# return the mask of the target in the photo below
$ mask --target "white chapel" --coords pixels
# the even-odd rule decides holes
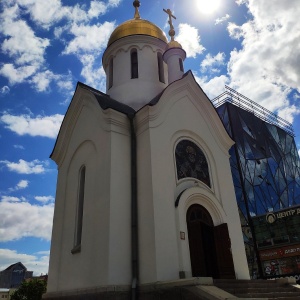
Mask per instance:
[[[45,299],[73,299],[71,295],[78,295],[97,290],[131,290],[150,283],[181,280],[198,277],[249,279],[249,275],[229,161],[229,149],[234,143],[227,133],[214,107],[195,79],[190,71],[184,72],[185,51],[175,39],[171,10],[164,10],[169,16],[170,32],[170,42],[158,26],[140,17],[139,9],[140,1],[134,0],[134,18],[118,26],[111,35],[103,56],[103,64],[107,79],[106,94],[78,82],[74,95],[64,119],[51,156],[58,166],[58,175],[47,291]]]

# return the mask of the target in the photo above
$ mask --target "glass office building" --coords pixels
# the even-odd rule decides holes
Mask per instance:
[[[300,161],[294,138],[293,128],[289,123],[242,95],[226,86],[226,91],[212,101],[227,131],[235,142],[230,151],[230,161],[237,202],[238,204],[249,266],[250,274],[255,278],[257,273],[264,277],[279,276],[289,274],[300,275],[299,267],[287,267],[289,264],[298,265],[297,251],[286,260],[285,268],[284,263],[275,262],[276,266],[272,265],[272,259],[266,260],[265,251],[279,248],[284,245],[288,247],[293,245],[297,248],[299,243],[300,229],[297,225],[300,221],[300,214],[295,214],[290,218],[276,218],[278,213],[288,211],[292,208],[297,212],[300,201]],[[266,222],[266,215],[272,212],[275,216],[273,224]],[[274,269],[279,270],[274,273]],[[284,247],[283,251],[288,250]]]

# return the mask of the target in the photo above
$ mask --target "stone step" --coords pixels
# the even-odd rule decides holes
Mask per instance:
[[[259,291],[261,293],[273,293],[288,292],[292,292],[296,293],[293,288],[283,287],[277,287],[277,286],[272,288],[270,287],[241,287],[238,286],[234,287],[223,287],[230,293],[240,293],[238,294],[245,293],[243,294],[250,293],[254,293]],[[298,293],[297,291],[297,295],[300,295],[300,289]],[[218,286],[219,288],[221,287],[219,286]]]
[[[258,298],[277,299],[286,299],[295,298],[299,300],[300,298],[300,294],[296,295],[293,293],[286,292],[276,293],[265,293],[255,292],[253,293],[246,294],[244,293],[237,293],[233,294],[237,297],[242,298]]]
[[[300,299],[298,295],[297,297],[282,297],[270,298],[273,300],[299,300]]]
[[[273,300],[293,300],[295,299],[300,300],[300,290],[294,287],[284,280],[220,280],[214,280],[214,285],[219,288],[237,297],[246,299],[247,298],[263,298]]]

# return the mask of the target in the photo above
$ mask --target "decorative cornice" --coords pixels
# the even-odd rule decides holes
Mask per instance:
[[[102,59],[102,63],[104,68],[106,68],[108,61],[111,56],[115,56],[116,53],[121,49],[126,52],[130,49],[134,47],[138,48],[138,49],[142,50],[144,46],[154,46],[160,49],[163,54],[165,48],[167,44],[161,40],[160,39],[145,35],[134,35],[132,36],[128,36],[118,40],[108,47],[107,48],[104,53]],[[158,50],[154,50],[152,51],[156,51]]]

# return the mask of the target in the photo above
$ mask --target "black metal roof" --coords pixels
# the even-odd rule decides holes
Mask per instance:
[[[127,105],[117,101],[112,98],[108,95],[97,90],[91,87],[80,82],[78,82],[78,86],[79,86],[93,93],[97,100],[100,106],[103,110],[110,108],[125,114],[128,115],[133,115],[137,112],[134,109]]]

